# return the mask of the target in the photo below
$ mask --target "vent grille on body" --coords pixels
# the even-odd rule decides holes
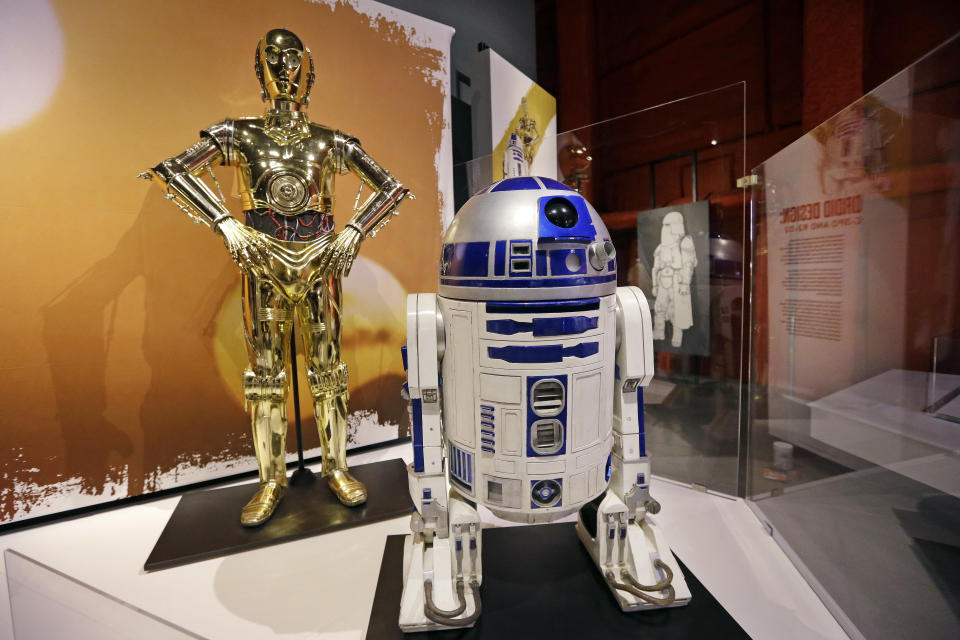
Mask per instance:
[[[564,393],[564,387],[558,380],[552,379],[538,381],[531,390],[532,395],[531,406],[536,415],[542,417],[549,417],[558,415],[563,409],[565,400]]]

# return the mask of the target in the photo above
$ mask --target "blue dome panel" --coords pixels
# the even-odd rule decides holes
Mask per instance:
[[[508,178],[501,181],[494,186],[491,191],[494,192],[528,190],[537,190],[541,189],[539,184],[533,177],[516,177],[514,178]]]
[[[558,181],[549,178],[543,177],[539,177],[539,180],[543,183],[544,187],[548,189],[563,190],[574,191],[573,189],[566,185]]]

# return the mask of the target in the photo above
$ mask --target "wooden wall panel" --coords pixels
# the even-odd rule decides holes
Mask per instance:
[[[683,40],[688,36],[748,3],[743,0],[704,0],[697,2],[686,0],[667,0],[660,2],[645,2],[639,3],[634,0],[611,0],[598,4],[597,27],[604,40],[604,54],[598,61],[599,75],[605,75],[616,69],[648,56],[656,50]]]

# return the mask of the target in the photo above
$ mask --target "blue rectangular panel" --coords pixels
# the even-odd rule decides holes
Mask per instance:
[[[415,458],[414,467],[415,471],[419,472],[423,472],[422,446],[423,446],[422,431],[422,402],[420,398],[411,399],[412,416],[413,420],[413,442],[416,456],[417,447],[421,447],[421,457],[419,467]]]
[[[496,242],[495,248],[494,269],[494,276],[503,276],[505,273],[506,241],[501,240]]]
[[[560,196],[554,195],[539,198],[539,237],[541,241],[545,239],[586,238],[588,242],[596,239],[596,230],[593,224],[586,202],[583,197],[578,195]],[[548,202],[555,199],[564,199],[570,202],[577,211],[578,217],[576,224],[568,228],[557,226],[548,220],[545,213],[545,207]]]
[[[441,276],[456,277],[488,277],[488,266],[490,246],[490,242],[464,242],[444,245],[440,272]]]
[[[532,242],[525,239],[523,240],[510,240],[510,260],[509,274],[511,277],[516,276],[533,276],[533,259]]]
[[[536,252],[536,275],[541,276],[548,276],[547,265],[547,250],[538,249]]]
[[[567,435],[567,426],[566,421],[568,410],[570,389],[568,385],[568,378],[566,374],[558,375],[532,376],[526,376],[527,419],[526,424],[527,435],[526,444],[527,456],[536,458],[562,455],[566,453]],[[553,453],[545,454],[539,453],[534,450],[531,444],[529,435],[530,429],[535,422],[544,418],[537,416],[532,407],[532,390],[536,382],[544,379],[550,379],[558,381],[563,386],[565,400],[562,409],[559,414],[547,419],[557,419],[561,425],[562,435],[562,444],[559,450]]]
[[[587,270],[585,253],[585,249],[556,249],[549,252],[550,262],[550,271],[552,276],[562,276],[580,274],[585,274]],[[576,269],[569,269],[567,263],[567,257],[572,254],[578,257]]]

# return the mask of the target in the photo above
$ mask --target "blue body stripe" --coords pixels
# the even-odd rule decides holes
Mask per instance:
[[[407,349],[406,345],[401,346],[402,363],[404,371],[408,371]]]
[[[524,278],[495,280],[489,279],[467,279],[442,277],[440,283],[446,286],[457,286],[491,288],[540,288],[584,286],[612,282],[616,280],[616,273],[601,276],[537,279],[530,279]]]
[[[422,400],[418,398],[413,398],[411,402],[413,418],[413,426],[414,462],[414,468],[416,472],[424,472],[424,464],[422,450],[423,445],[422,430]],[[419,451],[419,461],[416,459]]]
[[[600,302],[599,298],[584,298],[586,299],[528,302],[486,302],[486,313],[555,313],[598,310]]]
[[[500,320],[487,320],[487,331],[501,335],[514,335],[518,333],[531,332],[534,337],[566,335],[572,335],[598,328],[598,317],[574,316],[572,317],[535,318],[530,322],[523,322],[506,319]]]
[[[561,363],[564,357],[572,357],[585,358],[596,354],[599,350],[599,342],[586,342],[567,347],[560,345],[513,345],[502,347],[487,347],[488,357],[511,363]]]
[[[574,317],[552,318],[534,318],[532,322],[533,326],[533,336],[538,337],[562,335],[571,335],[585,332],[594,329],[598,327],[598,317],[576,316]]]
[[[506,242],[502,240],[496,242],[495,246],[494,269],[494,275],[499,276],[503,276],[505,272]]]
[[[423,445],[414,445],[414,471],[423,473],[425,467],[423,451]]]
[[[500,335],[512,335],[523,332],[532,331],[533,326],[531,322],[519,322],[507,319],[502,320],[487,320],[486,329],[489,333],[494,333]]]
[[[638,417],[639,435],[639,445],[638,447],[640,456],[645,456],[645,433],[644,410],[643,387],[637,387],[637,394]]]

